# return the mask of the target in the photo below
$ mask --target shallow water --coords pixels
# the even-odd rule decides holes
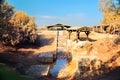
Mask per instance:
[[[50,69],[50,74],[55,77],[57,77],[58,74],[60,70],[64,68],[66,66],[67,62],[67,60],[65,59],[57,59],[55,65],[54,63],[53,68]]]

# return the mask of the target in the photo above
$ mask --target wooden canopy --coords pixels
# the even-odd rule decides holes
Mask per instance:
[[[48,29],[53,30],[67,30],[65,29],[72,27],[67,25],[61,24],[56,24],[54,25],[47,26]]]
[[[76,32],[77,33],[76,37],[78,38],[76,39],[80,39],[80,32],[85,32],[85,33],[87,37],[88,40],[88,36],[92,30],[92,28],[84,26],[85,27],[80,27],[68,28],[67,30],[69,33],[69,40],[72,32]]]

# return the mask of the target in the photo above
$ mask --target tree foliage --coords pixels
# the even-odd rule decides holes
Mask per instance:
[[[10,27],[9,21],[11,18],[14,12],[13,10],[13,6],[9,6],[6,2],[2,4],[0,4],[0,41],[2,41],[2,43],[9,41],[6,37],[10,37],[7,35],[10,33],[9,29],[10,29],[9,25]],[[5,38],[6,38],[6,39],[5,40]]]
[[[4,44],[15,45],[26,41],[29,42],[35,42],[35,41],[37,37],[36,30],[36,26],[34,21],[34,17],[29,17],[25,12],[21,11],[13,11],[13,7],[8,5],[7,3],[2,3],[4,4],[0,4],[0,33],[1,31],[0,36],[0,41]]]
[[[10,21],[9,21],[12,26],[14,30],[12,32],[13,39],[12,37],[11,42],[13,45],[16,44],[27,41],[31,42],[35,42],[36,36],[37,38],[36,30],[36,26],[34,21],[34,17],[30,17],[24,12],[20,11],[16,11]]]
[[[120,6],[119,2],[120,4],[119,0],[99,0],[100,4],[100,10],[103,11],[103,17],[104,17],[102,21],[102,23],[107,24],[114,23],[112,22],[120,21]]]
[[[112,31],[115,29],[120,29],[120,0],[99,0],[99,4],[100,8],[99,8],[103,13],[103,21],[102,19],[101,23],[104,24],[110,25],[110,28],[109,26],[107,30]]]

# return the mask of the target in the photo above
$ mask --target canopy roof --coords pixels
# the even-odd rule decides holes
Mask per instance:
[[[71,26],[66,25],[62,24],[55,24],[53,25],[47,26],[47,28],[56,27],[66,28],[70,28]]]
[[[92,29],[93,28],[84,26],[82,27],[72,27],[67,29],[67,31],[74,31],[72,32],[77,31],[83,32],[88,31],[92,31]]]

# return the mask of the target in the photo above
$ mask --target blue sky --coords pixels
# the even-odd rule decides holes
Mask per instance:
[[[65,24],[73,26],[86,26],[84,25],[88,26],[97,25],[99,24],[101,19],[102,19],[102,14],[98,9],[98,0],[8,0],[8,4],[11,5],[15,6],[15,10],[25,11],[28,15],[33,16],[34,16],[36,20],[36,24],[41,27],[53,24],[62,23],[60,24]]]

